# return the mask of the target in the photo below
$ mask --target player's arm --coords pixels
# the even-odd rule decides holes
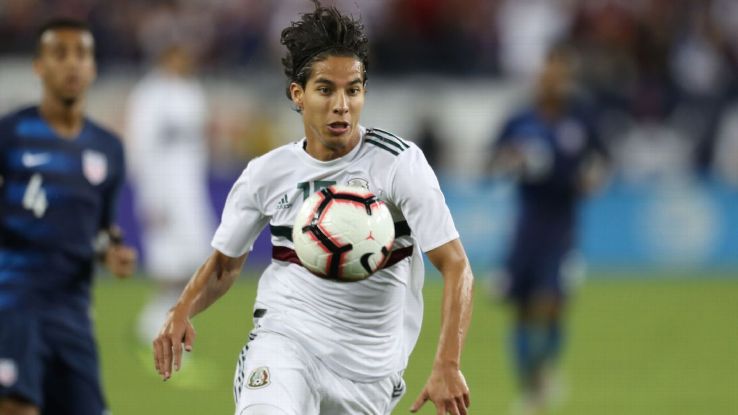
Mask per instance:
[[[112,172],[111,183],[103,190],[102,199],[102,213],[98,227],[99,231],[97,237],[95,249],[99,256],[101,261],[112,274],[119,278],[126,278],[132,275],[136,268],[137,262],[137,255],[134,249],[124,244],[123,231],[114,223],[117,215],[118,198],[121,192],[126,175],[125,160],[122,144],[120,144],[111,156],[112,160],[111,166]],[[120,143],[117,139],[113,142]]]
[[[195,337],[195,331],[191,323],[190,319],[211,305],[227,291],[238,277],[246,259],[247,254],[234,258],[215,250],[205,262],[197,270],[186,286],[178,301],[168,314],[165,322],[159,334],[153,342],[156,371],[166,380],[172,376],[172,366],[178,371],[180,367],[183,346],[186,351],[191,351]]]
[[[174,308],[181,308],[185,311],[188,318],[193,317],[206,309],[229,290],[233,283],[239,276],[248,255],[247,254],[234,258],[226,255],[215,249],[210,257],[201,265],[185,288]]]
[[[444,281],[440,336],[431,374],[421,394],[412,406],[411,411],[416,412],[428,399],[436,405],[438,414],[467,414],[470,403],[470,394],[460,367],[462,350],[471,320],[473,276],[467,256],[459,239],[455,239],[426,253],[429,259],[442,274]]]
[[[497,176],[518,176],[523,170],[525,166],[525,157],[521,147],[517,144],[516,135],[516,121],[513,119],[507,122],[502,128],[498,136],[493,142],[491,149],[491,155],[487,160],[485,168],[488,173]]]
[[[487,164],[486,169],[490,174],[497,176],[517,176],[523,171],[525,164],[524,154],[520,148],[509,144],[504,144],[495,147],[494,151]]]
[[[587,123],[588,139],[586,154],[579,168],[577,180],[577,186],[581,195],[588,196],[596,192],[605,186],[609,179],[610,154],[607,148],[601,140],[597,131],[591,124]]]
[[[608,164],[605,158],[597,154],[593,154],[586,159],[582,164],[579,171],[577,187],[581,195],[588,196],[594,193],[603,187],[604,187],[608,180]]]
[[[135,270],[137,265],[137,255],[134,249],[124,244],[122,230],[117,226],[113,225],[101,231],[98,237],[98,244],[102,261],[108,270],[115,276],[122,279],[131,276]]]

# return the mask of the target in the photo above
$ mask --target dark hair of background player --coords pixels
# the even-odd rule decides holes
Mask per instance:
[[[59,30],[68,29],[81,31],[91,33],[91,29],[87,23],[81,20],[65,17],[60,18],[55,18],[48,21],[41,26],[36,33],[35,42],[36,48],[35,50],[36,56],[40,55],[42,48],[42,38],[47,31],[52,30]]]

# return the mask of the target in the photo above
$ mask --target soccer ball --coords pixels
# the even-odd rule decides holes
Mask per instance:
[[[296,254],[304,267],[320,277],[344,281],[358,281],[366,278],[383,266],[389,256],[395,235],[393,220],[387,206],[366,189],[358,187],[334,185],[313,194],[303,203],[294,223],[292,236]]]

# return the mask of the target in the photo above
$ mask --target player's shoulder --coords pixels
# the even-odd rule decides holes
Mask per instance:
[[[123,146],[120,136],[108,128],[89,118],[86,118],[87,127],[95,140],[106,146],[118,151],[122,151]]]
[[[499,133],[500,144],[506,140],[513,139],[519,136],[527,136],[531,135],[535,136],[540,134],[541,125],[535,109],[529,106],[527,107],[520,108],[510,114],[503,123]]]
[[[168,85],[165,79],[158,70],[151,71],[143,75],[133,86],[133,88],[129,96],[129,99],[140,99],[149,100],[153,97],[158,97],[161,93]]]
[[[7,129],[14,128],[17,123],[24,119],[31,117],[38,117],[38,111],[37,107],[33,106],[28,106],[17,109],[5,114],[0,117],[0,131],[6,131]]]
[[[304,140],[297,141],[282,145],[271,150],[264,154],[254,158],[249,161],[247,169],[251,171],[254,174],[266,173],[271,175],[277,170],[283,168],[288,168],[295,165],[297,158],[295,152],[295,148],[298,148]]]
[[[376,127],[367,127],[364,137],[364,141],[367,145],[366,148],[379,154],[382,154],[391,158],[399,158],[405,155],[414,153],[421,150],[416,144],[392,132]]]
[[[512,114],[508,119],[507,123],[510,125],[519,125],[524,124],[535,123],[537,119],[537,115],[535,109],[531,107],[524,107],[526,108],[521,108],[514,112]]]

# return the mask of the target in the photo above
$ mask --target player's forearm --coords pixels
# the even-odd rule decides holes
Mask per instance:
[[[185,288],[175,307],[187,313],[187,317],[193,317],[206,309],[224,294],[226,293],[240,273],[241,268],[245,260],[245,256],[238,258],[228,258],[216,251],[196,272]]]
[[[488,163],[487,171],[494,176],[517,176],[524,169],[524,158],[520,151],[513,147],[508,145],[499,147]]]
[[[470,323],[472,310],[473,276],[468,261],[464,260],[462,264],[454,265],[452,269],[443,274],[445,279],[442,304],[442,318],[439,342],[433,366],[443,366],[456,368],[460,367],[461,354]]]
[[[472,306],[473,276],[467,257],[460,241],[456,239],[445,244],[427,253],[430,260],[443,276],[444,280],[440,337],[434,363],[434,367],[452,367],[456,368],[460,367],[461,353],[471,320]]]
[[[197,297],[190,310],[189,316],[193,317],[206,309],[214,303],[228,291],[239,274],[239,272],[226,271],[221,273],[212,275],[208,280],[205,288]]]

